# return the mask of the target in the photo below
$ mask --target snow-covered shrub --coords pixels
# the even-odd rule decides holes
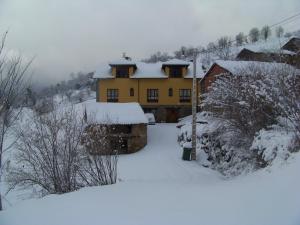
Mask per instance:
[[[237,175],[243,172],[253,169],[254,163],[249,163],[255,159],[252,151],[247,151],[248,149],[244,146],[251,146],[251,142],[249,139],[237,138],[240,135],[234,130],[227,130],[225,120],[212,116],[211,113],[205,112],[197,113],[197,149],[198,159],[203,166],[208,166],[213,169],[217,170],[223,174],[229,176]],[[187,117],[186,120],[181,122],[182,124],[178,138],[180,145],[183,146],[185,142],[191,141],[191,118]]]
[[[282,117],[287,119],[289,125],[288,127],[292,129],[295,134],[296,141],[299,143],[300,141],[300,71],[294,69],[290,67],[284,67],[279,71],[279,75],[272,79],[271,86],[267,87],[271,90],[268,90],[270,102],[271,100],[281,116]]]
[[[248,67],[238,71],[234,74],[223,74],[213,83],[208,93],[204,94],[204,99],[202,104],[202,108],[211,114],[209,117],[199,113],[198,122],[205,120],[206,122],[198,125],[197,130],[198,146],[200,152],[203,151],[207,154],[207,160],[211,162],[210,167],[215,169],[226,175],[237,175],[243,172],[264,167],[270,164],[276,159],[286,159],[292,151],[298,151],[300,148],[300,80],[299,71],[287,65],[279,64],[253,64]],[[181,129],[179,140],[182,144],[190,139],[191,125],[187,123]]]
[[[270,84],[265,82],[269,71],[269,68],[260,67],[253,64],[253,65],[246,69],[241,70],[235,74],[225,74],[221,76],[213,83],[209,92],[204,95],[204,99],[202,105],[204,110],[212,112],[217,118],[221,118],[226,122],[227,130],[235,130],[243,137],[253,138],[254,134],[260,130],[274,123],[278,114],[273,102],[267,97],[265,86]]]
[[[292,147],[294,137],[292,132],[287,132],[284,128],[277,126],[273,126],[268,129],[264,129],[260,130],[254,139],[250,150],[254,151],[257,156],[257,163],[258,163],[257,167],[264,167],[271,163],[276,159],[281,160],[286,160],[289,156],[292,151],[293,145]]]
[[[37,101],[34,107],[33,108],[38,114],[42,114],[49,113],[53,111],[55,106],[54,105],[54,101],[52,97],[46,97],[42,98],[38,100]]]

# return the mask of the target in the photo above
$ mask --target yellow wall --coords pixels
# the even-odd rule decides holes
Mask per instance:
[[[98,83],[98,91],[99,89],[98,101],[102,102],[106,102],[107,100],[107,89],[118,89],[119,91],[119,102],[138,102],[138,81],[134,79],[126,78],[116,78],[114,79],[101,79]],[[130,88],[134,88],[134,95],[132,98],[130,95]]]
[[[119,102],[138,102],[142,105],[191,105],[191,103],[179,103],[179,89],[192,89],[192,79],[177,78],[155,79],[141,79],[119,78],[115,79],[102,79],[98,82],[98,86],[99,94],[98,101],[102,102],[106,102],[107,93],[107,89],[119,89]],[[159,89],[159,101],[156,103],[147,103],[147,89]],[[173,96],[171,97],[168,96],[168,92],[169,88],[173,88]],[[134,97],[130,97],[130,88],[134,88]],[[199,90],[199,87],[196,88]]]

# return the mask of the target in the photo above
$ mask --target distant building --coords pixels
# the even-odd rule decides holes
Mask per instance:
[[[154,113],[157,122],[177,122],[178,118],[186,116],[191,114],[192,86],[192,68],[191,63],[186,61],[175,59],[166,62],[152,63],[135,62],[130,60],[123,59],[118,61],[109,63],[109,67],[105,67],[95,73],[94,78],[97,79],[97,102],[118,102],[122,103],[131,102],[138,102],[142,107],[145,113]],[[202,66],[199,65],[197,69],[197,76],[198,82],[203,75]],[[197,90],[199,87],[197,84]]]
[[[142,109],[138,103],[97,103],[91,100],[79,105],[81,111],[88,117],[87,120],[92,121],[88,127],[85,128],[88,135],[87,141],[89,142],[95,138],[103,140],[96,148],[90,148],[90,154],[112,154],[116,150],[120,154],[125,154],[137,152],[147,144],[147,125],[148,121]]]
[[[210,87],[215,80],[220,76],[225,75],[230,75],[239,73],[242,71],[252,67],[253,66],[261,66],[267,68],[273,68],[277,66],[281,68],[284,66],[286,67],[287,66],[291,68],[295,68],[293,67],[283,63],[260,62],[254,61],[235,61],[217,60],[210,68],[208,71],[201,80],[200,83],[200,90],[201,94],[208,92]]]
[[[249,61],[270,62],[285,63],[298,67],[300,66],[300,56],[295,53],[288,50],[284,50],[284,49],[277,51],[279,52],[261,51],[257,51],[251,50],[247,48],[243,48],[238,54],[236,58],[236,60],[245,61]]]
[[[299,54],[300,52],[300,38],[296,37],[293,37],[282,46],[282,49],[285,50],[291,51],[297,54]]]

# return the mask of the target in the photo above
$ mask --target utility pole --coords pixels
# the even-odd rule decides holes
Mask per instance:
[[[196,76],[196,67],[197,53],[195,50],[193,57],[193,75],[192,94],[192,145],[191,160],[196,160],[196,122],[196,118],[197,96],[197,90],[196,83],[197,85]]]

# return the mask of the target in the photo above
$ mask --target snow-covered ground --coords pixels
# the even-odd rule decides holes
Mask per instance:
[[[247,176],[226,180],[219,174],[209,169],[201,167],[197,162],[186,162],[181,160],[181,150],[177,142],[177,130],[175,124],[159,124],[148,127],[148,146],[136,154],[120,156],[119,163],[119,181],[116,185],[86,188],[72,193],[61,195],[52,195],[39,199],[23,201],[0,213],[0,225],[70,225],[95,224],[116,225],[120,224],[137,225],[169,224],[174,225],[190,224],[219,225],[295,225],[300,224],[300,181],[299,177],[300,165],[300,155],[296,154],[287,165],[275,167],[260,171]]]

